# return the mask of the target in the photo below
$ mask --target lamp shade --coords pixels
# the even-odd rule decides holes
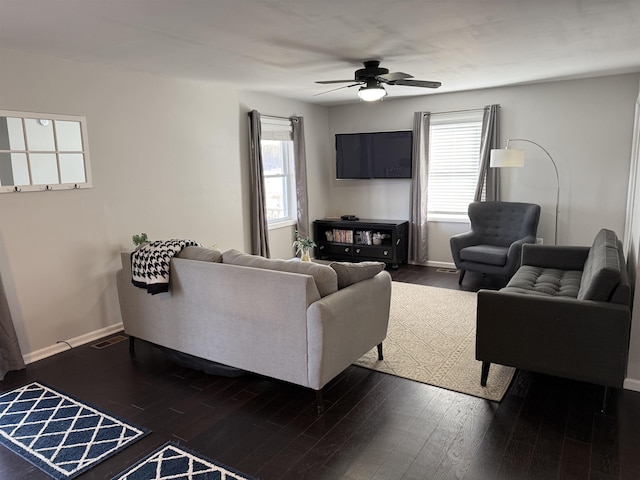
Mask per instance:
[[[358,94],[359,98],[364,101],[370,102],[379,100],[388,94],[382,86],[377,86],[364,86],[359,89]]]
[[[496,168],[511,167],[524,167],[524,150],[510,149],[492,149],[490,156],[490,167]]]

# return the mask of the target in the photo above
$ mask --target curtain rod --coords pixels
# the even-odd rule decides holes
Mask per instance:
[[[466,112],[482,111],[490,106],[491,105],[487,105],[487,106],[479,108],[471,109],[454,110],[450,111],[434,112],[429,112],[431,115],[438,114],[463,113]],[[501,107],[498,103],[498,108],[502,108]]]
[[[295,115],[289,116],[289,117],[274,115],[266,114],[262,114],[261,112],[261,117],[273,118],[278,119],[291,120],[292,117],[297,116]]]

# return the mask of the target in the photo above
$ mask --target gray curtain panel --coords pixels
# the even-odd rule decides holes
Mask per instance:
[[[268,234],[268,224],[266,212],[266,204],[264,186],[263,165],[261,149],[261,132],[260,113],[255,110],[248,113],[249,118],[250,166],[251,188],[250,210],[251,228],[251,242],[252,254],[259,255],[270,258]]]
[[[301,237],[309,238],[309,223],[308,204],[307,181],[306,155],[303,117],[295,117],[291,117],[293,132],[294,151],[295,161],[295,173],[297,206],[297,229]]]
[[[11,314],[4,289],[1,277],[0,278],[0,380],[3,380],[5,375],[8,371],[19,370],[25,368],[25,364],[23,358],[17,338]]]
[[[428,242],[427,201],[429,138],[430,112],[414,112],[413,147],[412,153],[413,161],[413,170],[411,186],[411,201],[409,237],[408,246],[408,264],[426,265],[428,258]]]
[[[474,201],[481,201],[483,187],[486,181],[486,201],[498,201],[500,196],[499,185],[499,175],[497,169],[490,169],[490,154],[492,149],[500,148],[499,143],[499,105],[495,104],[486,106],[484,109],[482,132],[479,175],[475,192]]]

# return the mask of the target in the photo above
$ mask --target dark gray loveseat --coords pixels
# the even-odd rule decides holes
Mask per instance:
[[[591,247],[524,245],[522,252],[522,265],[504,289],[497,291],[482,290],[478,292],[477,319],[476,358],[483,362],[481,385],[486,385],[490,364],[496,363],[532,371],[618,388],[622,387],[626,372],[630,329],[630,290],[622,246],[614,231],[603,229],[598,232]]]

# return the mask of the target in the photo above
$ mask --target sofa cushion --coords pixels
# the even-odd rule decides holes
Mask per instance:
[[[222,262],[222,252],[216,250],[203,247],[193,246],[189,246],[181,250],[176,256],[183,259],[187,259],[220,263]]]
[[[223,263],[234,265],[265,269],[309,275],[313,278],[321,298],[338,290],[338,282],[336,272],[328,266],[317,264],[313,262],[290,261],[279,259],[270,259],[255,255],[246,254],[233,249],[222,253],[222,259]]]
[[[508,247],[489,245],[476,245],[467,247],[460,250],[460,256],[461,260],[475,262],[493,265],[502,266],[506,264],[507,260]]]
[[[584,265],[581,285],[578,295],[578,299],[600,301],[609,301],[619,282],[621,277],[621,268],[619,259],[618,242],[615,232],[605,229],[601,229],[598,233],[595,238]]]
[[[567,297],[576,298],[580,287],[582,271],[567,271],[556,269],[524,265],[518,269],[505,288],[501,289],[502,292]]]
[[[382,271],[386,266],[385,262],[367,261],[365,262],[356,263],[346,262],[332,262],[329,266],[337,273],[338,289],[341,289],[353,284],[373,277]]]

